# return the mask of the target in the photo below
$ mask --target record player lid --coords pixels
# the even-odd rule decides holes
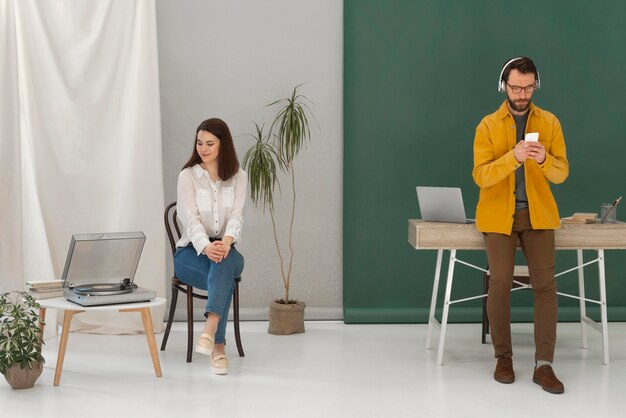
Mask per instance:
[[[135,274],[146,238],[143,232],[122,232],[115,233],[74,234],[71,239],[62,278],[65,287],[95,283],[120,283],[123,279],[128,279],[133,282]]]

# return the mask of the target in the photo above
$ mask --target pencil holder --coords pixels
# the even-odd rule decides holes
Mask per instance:
[[[604,223],[616,223],[616,215],[617,207],[613,208],[613,205],[608,203],[604,203],[601,205],[600,212],[600,220],[604,219],[605,216],[608,212],[608,215],[605,220]]]

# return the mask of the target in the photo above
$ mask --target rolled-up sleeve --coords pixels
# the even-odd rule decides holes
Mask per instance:
[[[187,235],[187,239],[192,243],[198,255],[201,254],[204,249],[210,242],[209,238],[203,225],[201,219],[196,202],[195,191],[191,177],[194,174],[189,170],[183,170],[179,175],[177,189],[177,215],[183,226],[183,229]]]
[[[237,242],[240,240],[243,223],[244,208],[245,204],[248,180],[247,173],[240,169],[236,175],[235,174],[234,181],[235,197],[232,209],[226,221],[226,225],[224,235],[233,237],[233,242]]]

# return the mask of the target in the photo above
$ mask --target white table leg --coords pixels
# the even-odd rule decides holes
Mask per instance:
[[[38,326],[40,331],[39,338],[39,344],[40,348],[42,347],[43,343],[43,336],[45,327],[46,309],[45,307],[41,307],[39,313],[39,321]]]
[[[120,309],[120,312],[138,312],[141,314],[142,320],[144,327],[151,356],[155,373],[157,377],[161,377],[162,375],[159,357],[155,339],[150,310],[150,308],[146,307],[136,308]]]
[[[71,323],[73,316],[80,313],[85,312],[80,310],[65,310],[63,322],[63,327],[60,341],[59,346],[56,366],[55,370],[55,374],[53,383],[54,387],[59,385],[62,371],[67,344]]]
[[[584,264],[583,254],[583,250],[579,249],[577,252],[578,275],[579,289],[579,300],[581,323],[581,330],[582,348],[585,349],[588,347],[587,330],[587,325],[583,318],[587,317],[586,312],[585,292],[584,273],[584,267],[581,266]]]
[[[438,291],[441,268],[443,253],[444,249],[439,249],[437,255],[436,267],[435,274],[433,282],[433,287],[431,300],[430,309],[428,320],[428,326],[426,344],[426,349],[429,350],[431,349],[431,345],[432,331],[433,327],[436,322],[435,313]]]
[[[452,249],[454,250],[450,250],[450,257],[447,275],[446,290],[445,292],[443,314],[442,317],[437,359],[437,365],[442,365],[443,353],[445,342],[448,313],[450,304],[451,290],[452,286],[455,262],[456,262],[456,249]]]
[[[604,250],[598,250],[598,263],[599,275],[600,299],[601,321],[602,332],[603,350],[603,364],[608,365],[609,363],[608,327],[607,306],[606,298],[605,275]]]

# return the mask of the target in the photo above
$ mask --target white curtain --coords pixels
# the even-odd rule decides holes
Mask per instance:
[[[25,281],[52,279],[61,275],[72,233],[143,231],[147,239],[136,276],[137,285],[155,290],[162,298],[165,293],[164,232],[162,222],[163,199],[161,135],[155,0],[58,0],[52,1],[0,0],[0,291],[23,289]],[[127,314],[97,316],[82,314],[75,317],[72,328],[92,332],[134,332],[143,328],[140,319]],[[157,331],[162,328],[162,312],[153,312]]]

